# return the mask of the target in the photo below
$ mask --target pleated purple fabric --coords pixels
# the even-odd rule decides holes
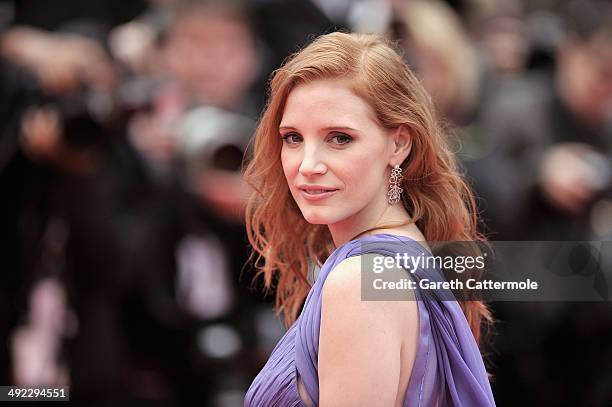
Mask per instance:
[[[441,300],[448,297],[448,292],[439,298],[434,290],[417,290],[420,332],[416,357],[403,404],[405,406],[465,406],[474,407],[495,405],[489,381],[480,352],[459,304],[455,301]],[[348,257],[371,253],[393,256],[398,252],[416,256],[426,251],[419,243],[407,237],[388,234],[376,234],[350,241],[336,249],[325,262],[307,298],[301,314],[275,347],[268,361],[251,385],[245,397],[244,407],[307,406],[301,399],[298,389],[298,379],[301,380],[312,405],[318,406],[319,395],[318,376],[318,351],[321,314],[322,289],[327,276],[335,266]],[[418,269],[411,278],[427,278],[433,281],[444,281],[444,276],[437,270]]]

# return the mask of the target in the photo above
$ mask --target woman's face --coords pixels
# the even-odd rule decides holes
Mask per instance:
[[[288,96],[279,129],[282,140],[281,160],[284,173],[290,190],[304,217],[309,223],[331,225],[355,216],[364,217],[359,221],[368,222],[386,202],[389,162],[393,149],[393,141],[389,131],[376,122],[374,110],[344,83],[337,80],[317,80],[296,86]]]

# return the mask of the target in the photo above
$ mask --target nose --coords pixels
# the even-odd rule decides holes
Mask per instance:
[[[323,161],[321,155],[317,153],[317,149],[313,146],[305,146],[304,150],[304,154],[299,169],[300,174],[306,177],[316,175],[323,175],[327,171],[327,167]]]

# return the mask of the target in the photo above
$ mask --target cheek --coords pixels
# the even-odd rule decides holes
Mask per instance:
[[[296,175],[298,171],[300,163],[299,155],[294,152],[283,148],[281,151],[281,163],[285,177],[291,186],[291,182]]]
[[[381,154],[361,154],[353,156],[344,160],[342,167],[337,169],[335,173],[342,181],[351,200],[356,203],[371,200],[384,183],[384,169],[382,161]]]

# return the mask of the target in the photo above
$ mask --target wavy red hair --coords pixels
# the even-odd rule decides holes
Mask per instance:
[[[408,127],[413,138],[411,153],[401,165],[404,174],[403,185],[403,205],[428,241],[481,241],[485,239],[477,231],[477,210],[471,189],[462,177],[442,126],[435,114],[431,99],[401,57],[387,41],[376,35],[335,33],[320,36],[305,48],[292,56],[273,74],[268,101],[254,137],[253,156],[245,171],[245,178],[254,191],[247,203],[246,218],[248,238],[254,250],[255,264],[266,288],[276,290],[276,310],[283,313],[287,326],[294,321],[309,290],[308,271],[315,264],[321,266],[334,248],[327,226],[307,224],[290,193],[280,160],[281,138],[278,129],[287,97],[297,84],[320,79],[345,79],[354,92],[371,105],[380,124],[389,129],[403,125]],[[492,320],[486,303],[476,300],[459,301],[477,342],[480,341],[481,324]]]

